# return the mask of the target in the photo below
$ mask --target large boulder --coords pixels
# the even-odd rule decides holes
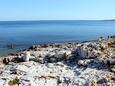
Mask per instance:
[[[11,56],[8,56],[4,58],[3,57],[2,61],[4,64],[8,64],[10,62],[15,61],[13,60],[17,57],[13,56],[15,57]]]
[[[83,45],[79,46],[78,46],[77,50],[78,56],[82,59],[96,58],[99,54],[99,52],[100,51],[96,50],[96,48],[95,44],[91,43],[84,43]]]
[[[23,58],[23,60],[26,61],[24,62],[29,61],[30,57],[30,52],[25,52]]]

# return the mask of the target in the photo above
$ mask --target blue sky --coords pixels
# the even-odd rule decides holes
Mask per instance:
[[[115,19],[115,0],[0,0],[0,20],[93,20],[110,19]]]

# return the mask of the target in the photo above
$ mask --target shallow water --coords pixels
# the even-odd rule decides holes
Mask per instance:
[[[45,43],[60,42],[64,42],[79,41],[90,40],[99,39],[97,38],[101,36],[106,37],[111,35],[115,35],[115,21],[91,21],[69,20],[61,21],[57,20],[59,21],[3,21],[5,22],[1,21],[0,24],[0,54],[5,54],[3,53],[11,52],[12,50],[7,48],[7,45],[10,44],[14,44],[18,45],[13,51],[19,50],[25,48],[26,48],[33,44]]]

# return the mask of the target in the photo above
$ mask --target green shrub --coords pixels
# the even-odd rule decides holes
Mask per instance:
[[[19,85],[20,83],[20,81],[17,77],[15,78],[14,79],[9,81],[8,84],[10,86]]]
[[[104,42],[104,38],[102,37],[99,38],[99,43],[103,43]]]

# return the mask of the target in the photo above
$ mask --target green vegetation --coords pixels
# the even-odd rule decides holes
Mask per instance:
[[[19,86],[20,82],[20,81],[16,76],[14,79],[9,81],[8,84],[10,86],[18,85]]]
[[[101,38],[100,36],[99,41],[100,44],[104,42],[104,38],[102,36]]]
[[[98,43],[99,41],[99,46],[100,44],[99,49],[102,51],[106,50],[105,49],[103,45],[104,41],[104,38],[102,37],[100,37]]]

